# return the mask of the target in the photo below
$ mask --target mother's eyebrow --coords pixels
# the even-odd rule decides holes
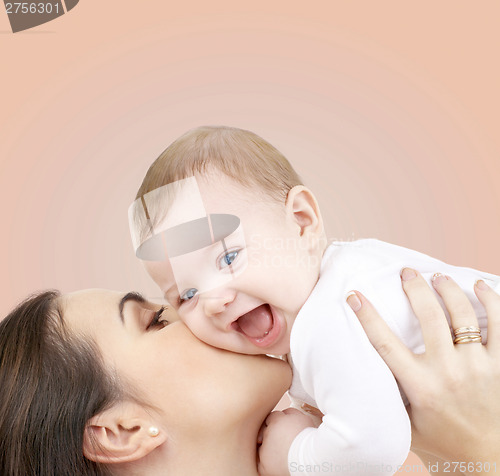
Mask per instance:
[[[143,295],[138,292],[129,292],[123,296],[119,303],[119,312],[120,318],[123,324],[125,323],[124,319],[123,310],[126,303],[126,302],[130,301],[134,301],[139,303],[143,303],[147,301],[146,300]]]

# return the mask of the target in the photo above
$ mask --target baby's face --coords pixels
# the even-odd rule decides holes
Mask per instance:
[[[158,285],[169,303],[176,308],[181,319],[198,338],[213,346],[240,353],[255,354],[284,354],[289,352],[290,332],[294,319],[310,293],[318,277],[319,263],[313,261],[305,239],[293,217],[293,213],[287,216],[285,205],[269,199],[260,191],[248,190],[225,175],[212,173],[207,176],[196,178],[207,214],[225,214],[237,216],[240,220],[240,231],[229,236],[225,240],[168,261],[145,262],[147,271]]]

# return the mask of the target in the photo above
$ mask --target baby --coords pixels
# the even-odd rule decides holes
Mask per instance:
[[[465,268],[454,267],[420,253],[372,239],[327,244],[318,202],[282,154],[271,145],[251,132],[227,127],[203,127],[188,132],[170,145],[150,167],[130,209],[131,229],[137,256],[143,259],[147,270],[184,322],[197,337],[211,345],[239,353],[287,355],[294,374],[290,395],[293,400],[318,409],[325,415],[316,429],[299,413],[276,414],[268,420],[260,453],[261,476],[292,474],[394,474],[407,457],[411,441],[411,430],[405,401],[391,372],[371,345],[346,300],[349,290],[358,289],[373,303],[392,329],[410,349],[418,353],[425,350],[419,325],[402,291],[398,275],[403,267],[417,268],[428,279],[447,279],[439,273],[451,275],[467,293],[473,303],[485,338],[486,318],[485,311],[471,292],[475,280],[483,279],[495,288],[500,282],[497,276]]]

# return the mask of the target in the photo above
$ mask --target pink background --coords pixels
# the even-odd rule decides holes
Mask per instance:
[[[128,235],[127,210],[148,166],[168,144],[187,129],[204,124],[228,124],[253,130],[281,149],[320,199],[330,239],[376,237],[434,255],[448,262],[500,273],[500,254],[497,250],[500,227],[499,151],[500,65],[498,61],[500,4],[494,0],[475,2],[439,0],[409,3],[399,1],[238,2],[220,1],[162,2],[82,0],[74,10],[54,21],[23,33],[12,34],[6,14],[0,11],[0,33],[2,69],[0,119],[0,201],[3,211],[0,241],[0,313],[5,314],[15,303],[33,290],[54,287],[66,291],[92,286],[159,294],[134,257]]]

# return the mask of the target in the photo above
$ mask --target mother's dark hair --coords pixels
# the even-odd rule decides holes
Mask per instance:
[[[78,338],[67,331],[57,304],[58,291],[48,291],[30,297],[15,308],[0,324],[0,475],[5,476],[36,476],[103,475],[109,474],[106,468],[85,458],[83,454],[84,431],[88,420],[110,406],[120,398],[121,392],[116,380],[105,370],[98,350],[88,339]]]

